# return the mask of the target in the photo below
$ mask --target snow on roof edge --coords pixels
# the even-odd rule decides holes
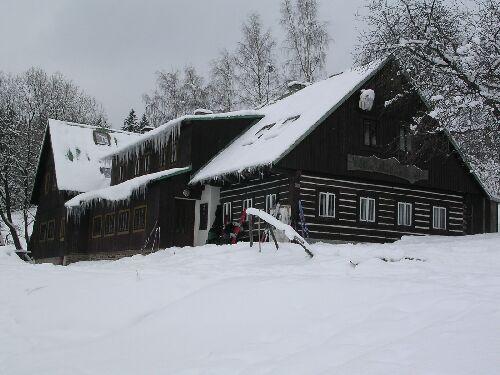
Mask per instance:
[[[106,201],[115,202],[128,200],[133,194],[144,189],[149,184],[153,182],[185,173],[191,171],[191,166],[188,167],[176,168],[140,176],[125,181],[119,184],[96,190],[94,190],[80,194],[67,201],[64,205],[70,215],[75,210],[84,209],[91,205],[94,201]]]
[[[141,149],[142,145],[148,141],[152,140],[161,134],[171,132],[175,126],[180,126],[184,121],[193,120],[202,121],[240,118],[263,117],[264,115],[258,111],[254,110],[243,110],[239,111],[199,115],[184,115],[169,121],[148,132],[143,134],[135,141],[117,149],[105,155],[102,159],[109,159],[115,156],[130,152],[132,150],[136,150]]]

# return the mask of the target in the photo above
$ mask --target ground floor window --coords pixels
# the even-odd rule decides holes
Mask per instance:
[[[232,218],[231,207],[231,202],[227,202],[223,204],[223,225],[226,225],[231,222]]]
[[[105,217],[104,231],[105,235],[113,235],[115,231],[115,215],[113,214],[106,214]]]
[[[275,194],[267,194],[265,200],[265,209],[267,213],[271,213],[271,209],[272,211],[274,209],[276,205],[277,195]]]
[[[64,241],[65,237],[66,220],[63,216],[63,218],[61,218],[59,234],[59,237],[60,241]]]
[[[45,223],[41,223],[40,226],[40,233],[39,240],[41,241],[45,241],[47,237],[47,224]]]
[[[446,229],[446,208],[444,207],[437,206],[433,206],[433,208],[432,225],[433,229],[444,230]]]
[[[244,211],[249,208],[252,208],[253,206],[253,200],[252,198],[248,198],[243,200],[243,211]],[[248,221],[249,220],[249,216],[247,215],[246,217],[246,221]]]
[[[146,225],[146,206],[135,207],[134,211],[133,226],[133,230],[136,231],[141,231],[145,229]]]
[[[411,226],[412,224],[412,203],[398,202],[398,212],[397,221],[398,225],[403,226]]]
[[[208,203],[201,203],[199,207],[200,220],[199,225],[199,230],[207,230],[208,228]]]
[[[54,240],[55,236],[55,220],[49,220],[47,224],[47,240]]]
[[[102,216],[98,215],[100,216],[96,216],[93,218],[92,233],[92,237],[95,238],[100,237],[102,234]]]
[[[333,193],[321,192],[319,194],[319,202],[318,213],[320,217],[327,217],[334,218],[335,216],[335,194]]]
[[[123,210],[118,212],[118,233],[127,233],[129,230],[129,210]]]
[[[373,198],[364,197],[360,197],[360,210],[359,217],[360,221],[365,222],[375,222],[376,215],[375,208],[375,199]]]

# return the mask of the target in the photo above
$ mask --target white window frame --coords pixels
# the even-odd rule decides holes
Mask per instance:
[[[242,209],[243,211],[249,208],[252,208],[253,206],[253,198],[247,198],[242,201]],[[249,221],[249,215],[246,216],[246,221]]]
[[[325,192],[319,192],[318,201],[318,216],[328,218],[336,218],[336,197],[335,193]],[[333,207],[329,207],[331,202],[333,202]],[[324,199],[322,202],[322,198]],[[323,206],[323,211],[322,209]]]
[[[412,203],[404,202],[398,202],[397,217],[397,224],[400,226],[412,226],[412,220],[413,210]],[[403,210],[408,209],[409,206],[409,223],[404,222],[403,220],[406,220],[407,216],[405,214],[406,212],[401,213],[402,208]]]
[[[360,222],[376,223],[376,202],[375,198],[367,197],[360,197],[359,202],[359,218]],[[369,206],[370,208],[370,202],[373,202],[373,218],[370,218],[369,215],[370,211]],[[362,202],[365,201],[368,203],[365,205],[366,209],[364,213],[363,211],[363,206]]]
[[[223,225],[225,225],[231,222],[232,220],[232,207],[231,202],[225,202],[223,205],[223,212],[222,217]],[[225,219],[225,218],[227,215],[229,219],[228,220],[226,224]],[[226,212],[228,213],[226,216]]]
[[[275,208],[276,206],[277,198],[277,194],[273,193],[275,194],[267,194],[265,198],[265,211],[270,214],[271,214],[271,210]]]
[[[432,228],[438,230],[446,230],[447,228],[447,208],[442,206],[432,206]],[[444,213],[444,227],[440,227],[440,221],[437,216],[436,213],[440,212],[438,213]]]

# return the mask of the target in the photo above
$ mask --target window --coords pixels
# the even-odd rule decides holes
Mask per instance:
[[[199,207],[200,222],[199,223],[199,230],[207,230],[208,228],[208,203],[201,203]]]
[[[64,241],[65,237],[65,235],[66,221],[64,217],[61,220],[60,224],[59,237],[60,241]]]
[[[149,172],[150,168],[150,155],[148,154],[149,155],[145,155],[144,160],[144,172],[147,173]]]
[[[109,146],[110,144],[110,138],[109,134],[102,131],[96,130],[93,133],[94,140],[95,144],[100,145],[104,145]]]
[[[223,204],[223,225],[226,225],[231,222],[232,218],[231,207],[231,202],[227,202]]]
[[[102,216],[95,216],[93,219],[92,232],[92,236],[93,238],[97,238],[101,236],[102,234]]]
[[[115,230],[115,215],[113,214],[107,214],[105,215],[104,230],[104,234],[108,236],[110,236],[114,234]]]
[[[257,138],[261,138],[264,134],[264,133],[268,131],[273,127],[274,127],[275,123],[271,123],[273,124],[266,125],[264,126],[259,130],[255,134]]]
[[[446,218],[447,214],[446,209],[445,207],[433,206],[433,210],[432,225],[433,229],[444,230],[446,229]]]
[[[319,203],[318,212],[320,217],[327,217],[334,218],[335,216],[335,194],[333,193],[320,192],[319,195]]]
[[[275,208],[276,204],[276,199],[277,195],[275,194],[267,194],[265,200],[265,209],[267,213],[271,213],[271,209],[272,210]]]
[[[397,221],[398,225],[403,226],[411,226],[412,224],[412,203],[398,202],[398,212]]]
[[[45,223],[41,223],[40,226],[40,241],[45,241],[47,236],[47,224]]]
[[[128,233],[129,229],[129,210],[123,210],[118,213],[118,233],[122,234],[124,233]]]
[[[400,129],[399,144],[399,148],[401,151],[410,152],[412,149],[412,138],[411,132],[408,126],[402,126]]]
[[[360,199],[360,221],[365,222],[375,222],[375,199],[372,198],[362,197]]]
[[[139,206],[141,207],[136,207],[134,210],[133,225],[133,230],[136,231],[142,231],[145,229],[146,225],[146,206]]]
[[[376,146],[377,144],[377,125],[376,121],[372,120],[364,119],[363,122],[363,139],[364,145],[369,146]]]
[[[246,210],[247,209],[253,207],[253,199],[251,198],[247,198],[249,199],[244,199],[242,203],[243,209],[245,212]],[[246,221],[249,221],[249,217],[247,214],[246,219]]]
[[[55,236],[55,220],[49,220],[47,224],[47,240],[54,240]]]
[[[134,174],[135,176],[139,176],[141,172],[140,169],[140,159],[138,156],[136,160],[135,159],[134,170]]]

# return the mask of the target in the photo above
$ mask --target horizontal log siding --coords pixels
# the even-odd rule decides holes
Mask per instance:
[[[450,194],[435,192],[420,188],[405,188],[362,182],[351,181],[340,178],[336,179],[316,176],[309,174],[302,174],[300,181],[300,198],[303,203],[305,218],[312,238],[330,240],[364,242],[381,242],[394,241],[405,235],[426,235],[430,234],[453,235],[465,234],[464,211],[464,196],[457,194]],[[336,217],[331,219],[318,217],[318,195],[319,191],[330,191],[336,193]],[[364,223],[359,221],[359,196],[375,197],[376,203],[376,223]],[[443,206],[447,208],[447,231],[437,231],[432,229],[432,205]],[[412,203],[412,225],[407,227],[397,226],[397,202],[405,202]]]
[[[285,175],[276,175],[262,179],[258,178],[235,184],[221,188],[220,197],[221,204],[231,202],[232,216],[232,221],[237,221],[241,218],[243,199],[253,198],[253,207],[263,210],[265,210],[265,196],[269,194],[277,194],[277,201],[282,205],[289,204],[290,178]]]

